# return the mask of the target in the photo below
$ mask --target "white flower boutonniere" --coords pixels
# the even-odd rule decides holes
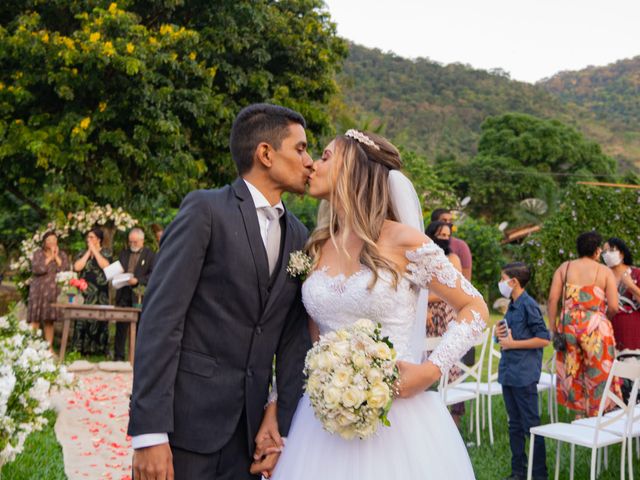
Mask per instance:
[[[298,250],[290,253],[289,262],[287,268],[287,273],[293,277],[299,277],[303,281],[305,280],[311,269],[313,263],[311,257],[302,251]]]

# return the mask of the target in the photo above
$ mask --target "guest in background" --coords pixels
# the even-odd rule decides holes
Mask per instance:
[[[51,306],[56,300],[60,292],[56,282],[56,274],[62,271],[69,270],[68,258],[65,252],[59,249],[57,236],[53,231],[45,233],[42,242],[42,248],[36,250],[31,261],[33,275],[30,283],[29,292],[27,317],[33,328],[38,328],[42,325],[45,339],[52,347],[54,332],[54,323],[58,318],[57,309]]]
[[[450,241],[450,246],[451,252],[455,253],[459,258],[462,266],[462,274],[469,280],[471,280],[472,272],[472,255],[468,244],[463,240],[453,236],[453,216],[450,209],[442,208],[436,208],[431,215],[431,222],[438,221],[444,222],[450,224],[452,227],[452,235]]]
[[[155,255],[150,249],[144,246],[145,235],[143,230],[139,228],[134,228],[129,232],[128,239],[129,247],[120,252],[119,259],[120,263],[127,273],[132,273],[133,277],[129,281],[129,285],[118,289],[116,295],[116,305],[122,307],[132,307],[134,303],[137,303],[134,288],[140,285],[146,286],[152,272]],[[124,360],[125,356],[125,345],[129,330],[130,324],[126,322],[116,322],[116,328],[114,354],[115,360]]]
[[[163,235],[164,229],[160,224],[155,223],[151,225],[151,228],[154,234],[155,239],[158,246],[159,248],[162,235]]]
[[[613,236],[605,242],[602,255],[605,264],[612,270],[617,283],[619,298],[619,311],[612,319],[612,324],[617,347],[620,350],[629,349],[633,350],[640,349],[640,268],[634,267],[632,254],[624,241]]]
[[[507,479],[514,480],[526,478],[527,458],[525,451],[525,442],[529,435],[529,429],[540,425],[537,385],[540,377],[544,347],[549,344],[550,336],[541,311],[536,301],[526,292],[525,288],[531,277],[529,268],[523,262],[513,262],[503,267],[501,280],[498,286],[502,296],[511,300],[503,322],[499,323],[496,329],[496,334],[502,349],[502,353],[499,364],[498,381],[502,386],[505,407],[508,414],[510,445],[512,454],[511,463],[512,473]],[[534,448],[533,479],[547,479],[546,456],[544,437],[536,436]]]
[[[471,282],[472,270],[472,255],[469,246],[464,240],[454,237],[453,215],[450,209],[444,208],[436,208],[431,215],[431,221],[441,221],[451,225],[451,232],[450,247],[451,251],[459,257],[461,265],[461,273]],[[473,347],[462,357],[462,361],[466,366],[471,366],[475,364],[475,347]]]
[[[595,231],[581,233],[577,239],[578,260],[564,262],[554,273],[548,299],[549,328],[553,334],[559,333],[567,336],[562,349],[557,351],[557,395],[558,403],[576,411],[579,416],[597,416],[603,389],[598,387],[606,382],[615,357],[615,343],[612,326],[607,316],[613,317],[618,312],[618,295],[616,281],[612,271],[599,262],[602,240],[601,236]],[[561,298],[563,306],[558,319],[558,303]],[[620,394],[620,385],[617,383],[611,386]]]
[[[85,304],[98,304],[105,305],[109,304],[108,283],[103,269],[111,263],[112,259],[111,253],[102,247],[104,233],[100,228],[95,227],[86,234],[87,250],[78,257],[74,264],[74,270],[79,273],[79,277],[87,280],[88,288],[83,294]],[[85,320],[75,322],[72,347],[83,355],[92,354],[106,354],[108,342],[108,323],[103,321],[95,321]]]
[[[446,332],[449,322],[456,319],[456,313],[454,309],[435,294],[430,294],[428,304],[426,331],[427,337],[440,337]],[[451,225],[442,221],[433,221],[427,227],[425,233],[432,240],[442,249],[449,260],[458,271],[461,271],[461,267],[460,258],[450,250]],[[464,401],[451,406],[451,414],[457,426],[459,426],[461,417],[465,414],[465,406]],[[461,376],[462,372],[459,367],[454,366],[449,373],[449,382],[453,381]]]

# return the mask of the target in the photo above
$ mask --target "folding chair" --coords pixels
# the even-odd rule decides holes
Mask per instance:
[[[591,448],[591,463],[590,476],[591,480],[596,480],[596,456],[597,449],[620,443],[622,444],[621,467],[621,479],[624,479],[627,439],[630,433],[633,419],[633,414],[638,392],[638,384],[640,380],[640,365],[625,363],[615,360],[607,380],[595,422],[593,427],[580,424],[576,422],[570,424],[564,423],[554,423],[531,428],[527,479],[531,480],[533,463],[534,447],[534,440],[536,435],[557,440],[555,474],[555,480],[559,479],[560,455],[561,442],[571,443],[570,470],[570,480],[574,479],[575,445]],[[611,385],[614,377],[627,378],[633,381],[632,391],[627,405],[611,391]],[[617,414],[609,416],[603,414],[609,399],[621,408]],[[622,437],[608,430],[622,420],[625,426]]]
[[[544,390],[548,392],[547,410],[552,423],[558,419],[557,409],[556,386],[557,377],[555,373],[556,356],[555,352],[547,361],[543,363],[540,378],[537,386],[537,390],[540,395]],[[539,398],[540,404],[539,409],[542,413],[542,394]]]
[[[443,400],[446,406],[469,400],[475,400],[475,414],[477,445],[480,445],[479,403],[480,399],[479,387],[481,380],[482,368],[486,351],[487,341],[489,331],[487,328],[483,333],[481,339],[474,345],[482,347],[478,361],[471,367],[467,366],[458,360],[455,365],[461,369],[463,373],[460,377],[450,383],[448,382],[449,372],[446,372],[443,379],[440,384],[440,391]],[[471,424],[470,431],[473,432],[473,418],[471,418]],[[459,388],[464,383],[466,388]],[[470,416],[473,417],[473,409]],[[469,385],[473,388],[467,389]]]
[[[477,387],[483,401],[482,403],[487,405],[489,427],[490,443],[492,446],[494,442],[492,415],[492,397],[496,395],[502,395],[502,386],[497,382],[498,372],[493,372],[495,358],[498,362],[501,357],[501,353],[499,344],[493,341],[495,334],[496,325],[493,325],[489,339],[489,344],[487,382],[480,382]],[[457,388],[469,391],[475,391],[476,387],[475,383],[464,383],[457,386]],[[485,412],[483,407],[482,416],[484,429]],[[483,397],[488,397],[485,403]]]

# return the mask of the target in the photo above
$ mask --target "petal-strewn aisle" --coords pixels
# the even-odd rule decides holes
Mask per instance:
[[[63,449],[65,472],[69,480],[86,479],[131,480],[131,465],[132,451],[130,438],[126,434],[128,419],[128,410],[132,379],[132,372],[112,372],[103,370],[114,366],[101,364],[99,369],[97,364],[91,371],[75,372],[79,381],[75,390],[57,393],[53,400],[58,416],[55,428],[56,436]],[[115,366],[127,368],[128,363]]]

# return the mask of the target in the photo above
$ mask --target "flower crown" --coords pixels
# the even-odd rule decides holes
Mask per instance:
[[[357,130],[353,129],[348,129],[344,135],[357,141],[363,144],[373,148],[376,150],[380,150],[380,147],[372,140],[368,136],[361,132]]]

